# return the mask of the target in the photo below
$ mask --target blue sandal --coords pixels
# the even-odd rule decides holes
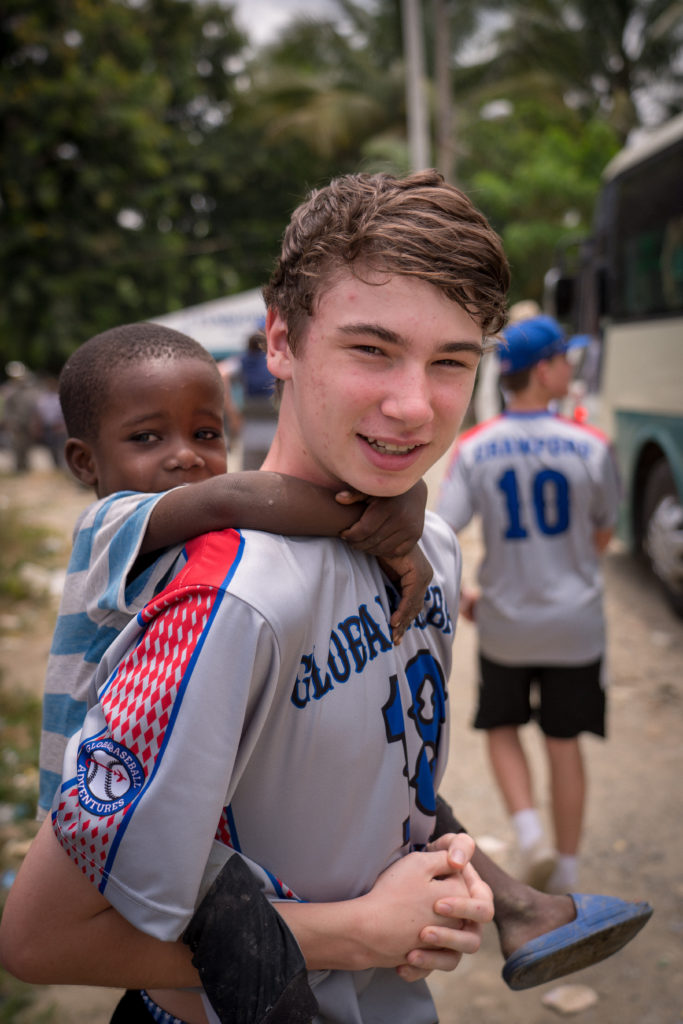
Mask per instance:
[[[647,922],[653,913],[653,908],[646,902],[633,903],[602,895],[570,894],[576,908],[576,919],[532,940],[515,951],[506,961],[502,971],[503,979],[511,989],[520,990],[536,986],[593,965],[616,952],[629,942]]]

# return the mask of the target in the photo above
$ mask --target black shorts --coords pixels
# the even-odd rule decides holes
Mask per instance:
[[[566,739],[573,738],[586,730],[604,738],[606,698],[601,682],[602,658],[589,664],[573,666],[510,666],[491,661],[480,653],[479,658],[480,669],[479,700],[474,722],[474,728],[488,730],[504,726],[518,726],[527,723],[532,717],[537,720],[543,733],[549,737]]]
[[[111,1019],[109,1024],[151,1024],[155,1021],[165,1024],[185,1024],[182,1020],[166,1012],[153,1001],[149,997],[146,992],[139,990],[127,990],[118,1004]]]

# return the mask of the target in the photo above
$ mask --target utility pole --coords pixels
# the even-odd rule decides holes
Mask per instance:
[[[420,0],[402,0],[402,18],[406,72],[407,127],[410,155],[411,171],[421,170],[431,165],[424,63],[424,47]]]
[[[436,81],[435,106],[437,168],[447,181],[454,183],[456,163],[455,126],[452,98],[450,29],[450,17],[445,0],[433,0],[435,43],[435,77]]]

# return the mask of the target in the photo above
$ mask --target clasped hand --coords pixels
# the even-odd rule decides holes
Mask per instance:
[[[474,848],[474,841],[465,834],[447,834],[429,844],[424,851],[407,855],[384,871],[368,894],[361,898],[368,903],[368,942],[375,948],[367,951],[375,965],[395,967],[402,978],[411,982],[425,977],[433,970],[451,971],[457,967],[464,953],[474,953],[479,949],[484,924],[492,920],[494,909],[492,891],[481,879],[470,863]]]

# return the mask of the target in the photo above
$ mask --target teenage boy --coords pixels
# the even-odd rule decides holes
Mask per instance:
[[[604,681],[605,631],[600,556],[609,541],[618,513],[619,481],[607,438],[595,429],[549,412],[549,404],[566,396],[573,369],[566,355],[569,343],[560,325],[549,316],[539,315],[506,328],[500,351],[501,377],[507,400],[503,414],[467,432],[460,438],[440,496],[438,510],[456,532],[478,515],[483,527],[484,557],[479,569],[481,592],[473,604],[479,644],[480,688],[474,727],[485,730],[491,767],[517,835],[524,879],[538,888],[562,893],[578,889],[578,851],[585,800],[585,769],[578,736],[584,731],[605,736],[605,696]],[[548,844],[534,799],[531,773],[518,730],[534,716],[543,732],[549,768],[556,850]],[[532,713],[532,684],[539,685],[540,707]]]
[[[199,343],[167,327],[138,322],[105,331],[86,342],[68,360],[60,377],[60,401],[69,433],[64,455],[73,475],[83,484],[94,489],[99,500],[83,512],[75,528],[73,549],[46,674],[40,758],[39,819],[48,812],[61,779],[63,757],[68,739],[83,723],[93,671],[113,639],[161,588],[180,563],[173,545],[211,529],[243,526],[298,535],[340,533],[377,554],[392,552],[386,568],[405,583],[404,599],[395,614],[392,636],[395,643],[420,609],[432,569],[415,543],[421,534],[424,515],[424,484],[404,496],[343,508],[328,490],[280,474],[248,472],[226,475],[226,450],[222,419],[223,384],[214,360]],[[256,1003],[278,1000],[299,963],[277,916],[255,888],[248,908],[245,904],[250,878],[233,880],[242,902],[237,925],[244,935],[254,926],[260,947],[272,949],[266,960],[271,984],[264,987],[256,979],[248,996]],[[281,998],[280,1012],[290,1017],[292,998],[303,1004],[300,987]],[[132,1000],[127,995],[115,1015],[130,1017]]]
[[[397,648],[388,640],[385,584],[375,561],[329,540],[295,540],[254,533],[209,535],[195,545],[184,569],[112,647],[99,672],[100,697],[70,755],[85,782],[66,778],[53,826],[68,855],[93,879],[90,887],[45,826],[23,865],[2,939],[2,955],[26,972],[87,982],[157,985],[153,1000],[180,1016],[171,986],[197,983],[179,944],[167,941],[181,934],[219,863],[235,850],[272,893],[304,953],[320,1008],[319,1020],[434,1022],[435,1012],[422,978],[433,969],[451,969],[479,944],[481,924],[493,914],[490,892],[471,867],[472,840],[448,834],[429,844],[447,748],[447,689],[460,557],[453,533],[430,515],[422,542],[436,572],[421,615]],[[361,491],[388,496],[404,492],[448,449],[467,407],[485,336],[502,327],[508,271],[498,238],[468,200],[433,171],[400,180],[387,176],[347,176],[311,196],[293,215],[278,266],[266,294],[269,369],[283,384],[278,432],[264,467],[336,489],[342,479]],[[137,771],[102,835],[99,807],[86,779],[103,746]],[[33,910],[48,903],[51,917],[43,931],[31,928]],[[154,680],[151,702],[136,691],[142,677]],[[144,937],[111,908],[150,933]],[[568,897],[565,921],[577,915]],[[188,1005],[185,1020],[203,1019]]]

